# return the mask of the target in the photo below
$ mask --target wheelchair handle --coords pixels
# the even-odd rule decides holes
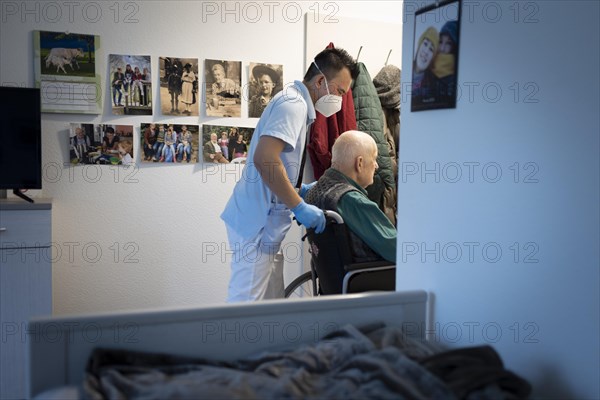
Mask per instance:
[[[337,223],[339,224],[343,224],[344,223],[343,219],[337,212],[330,210],[325,210],[323,211],[326,218],[330,217],[331,218]]]
[[[326,219],[331,219],[331,221],[327,221],[328,224],[334,222],[338,224],[343,224],[344,222],[342,217],[337,212],[330,210],[323,210],[324,215]],[[301,240],[303,241],[307,238],[309,233],[307,229],[306,234],[302,236]],[[300,225],[301,224],[297,221],[298,225]]]
[[[324,215],[327,220],[328,217],[332,219],[335,223],[342,224],[344,223],[343,219],[340,214],[332,210],[323,210]],[[300,227],[301,223],[297,221],[296,217],[292,217]]]

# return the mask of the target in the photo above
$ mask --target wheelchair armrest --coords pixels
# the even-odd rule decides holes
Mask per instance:
[[[346,271],[355,271],[365,269],[371,269],[375,268],[383,270],[388,269],[395,268],[396,264],[392,262],[385,260],[379,260],[381,261],[364,262],[360,263],[356,263],[345,265]]]

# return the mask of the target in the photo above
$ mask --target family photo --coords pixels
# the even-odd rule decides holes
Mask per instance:
[[[459,1],[455,0],[436,7],[428,7],[415,13],[415,33],[411,101],[411,111],[418,111],[434,109],[455,108],[457,95],[457,83],[460,17]]]
[[[141,126],[141,147],[143,154],[142,163],[168,163],[173,164],[194,163],[198,163],[199,125],[192,125],[143,123]]]
[[[203,158],[205,163],[246,163],[246,158],[249,148],[250,142],[255,128],[211,125],[203,125]]]
[[[151,67],[151,56],[121,55],[110,54],[109,58],[111,99],[112,101],[112,110],[114,115],[152,115],[152,90]]]
[[[84,124],[72,123],[69,134],[69,155],[71,164],[93,164],[126,165],[132,164],[135,162],[133,150],[133,126],[128,125]]]

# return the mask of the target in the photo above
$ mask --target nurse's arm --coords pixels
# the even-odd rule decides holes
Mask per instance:
[[[263,135],[259,141],[254,156],[253,161],[262,178],[263,181],[276,196],[290,209],[298,205],[302,200],[288,178],[285,168],[280,156],[286,144],[283,140],[271,136]]]

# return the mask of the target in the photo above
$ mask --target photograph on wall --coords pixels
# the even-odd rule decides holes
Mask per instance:
[[[225,164],[230,163],[246,163],[246,158],[249,148],[251,139],[255,128],[214,125],[203,125],[203,159],[205,163],[221,163]]]
[[[69,132],[69,155],[71,164],[93,164],[126,165],[133,164],[135,161],[133,151],[133,126],[127,125],[90,124],[72,123]]]
[[[162,115],[181,116],[199,116],[198,77],[198,58],[187,58],[159,57],[160,81],[160,89],[161,111]]]
[[[69,113],[98,114],[102,113],[101,77],[96,70],[96,53],[100,45],[99,36],[73,33],[42,31],[33,31],[34,66],[35,86],[41,89],[41,111],[51,113]]]
[[[142,159],[142,163],[150,163],[189,164],[198,162],[199,136],[199,126],[186,124],[169,124],[141,123],[141,140],[140,147],[143,154]]]
[[[451,0],[424,8],[415,13],[415,20],[411,101],[411,111],[418,111],[436,109],[456,108],[457,88],[458,59],[460,39],[460,14],[461,4],[460,0]]]
[[[206,115],[213,117],[241,117],[241,62],[235,61],[213,60],[205,59],[205,66],[206,98]]]
[[[152,99],[151,56],[127,55],[119,55],[111,54],[109,57],[109,76],[111,96],[112,112],[115,115],[152,115]]]
[[[255,63],[250,62],[249,67],[248,104],[248,117],[253,118],[260,118],[263,111],[276,93],[282,90],[283,86],[283,65]]]

